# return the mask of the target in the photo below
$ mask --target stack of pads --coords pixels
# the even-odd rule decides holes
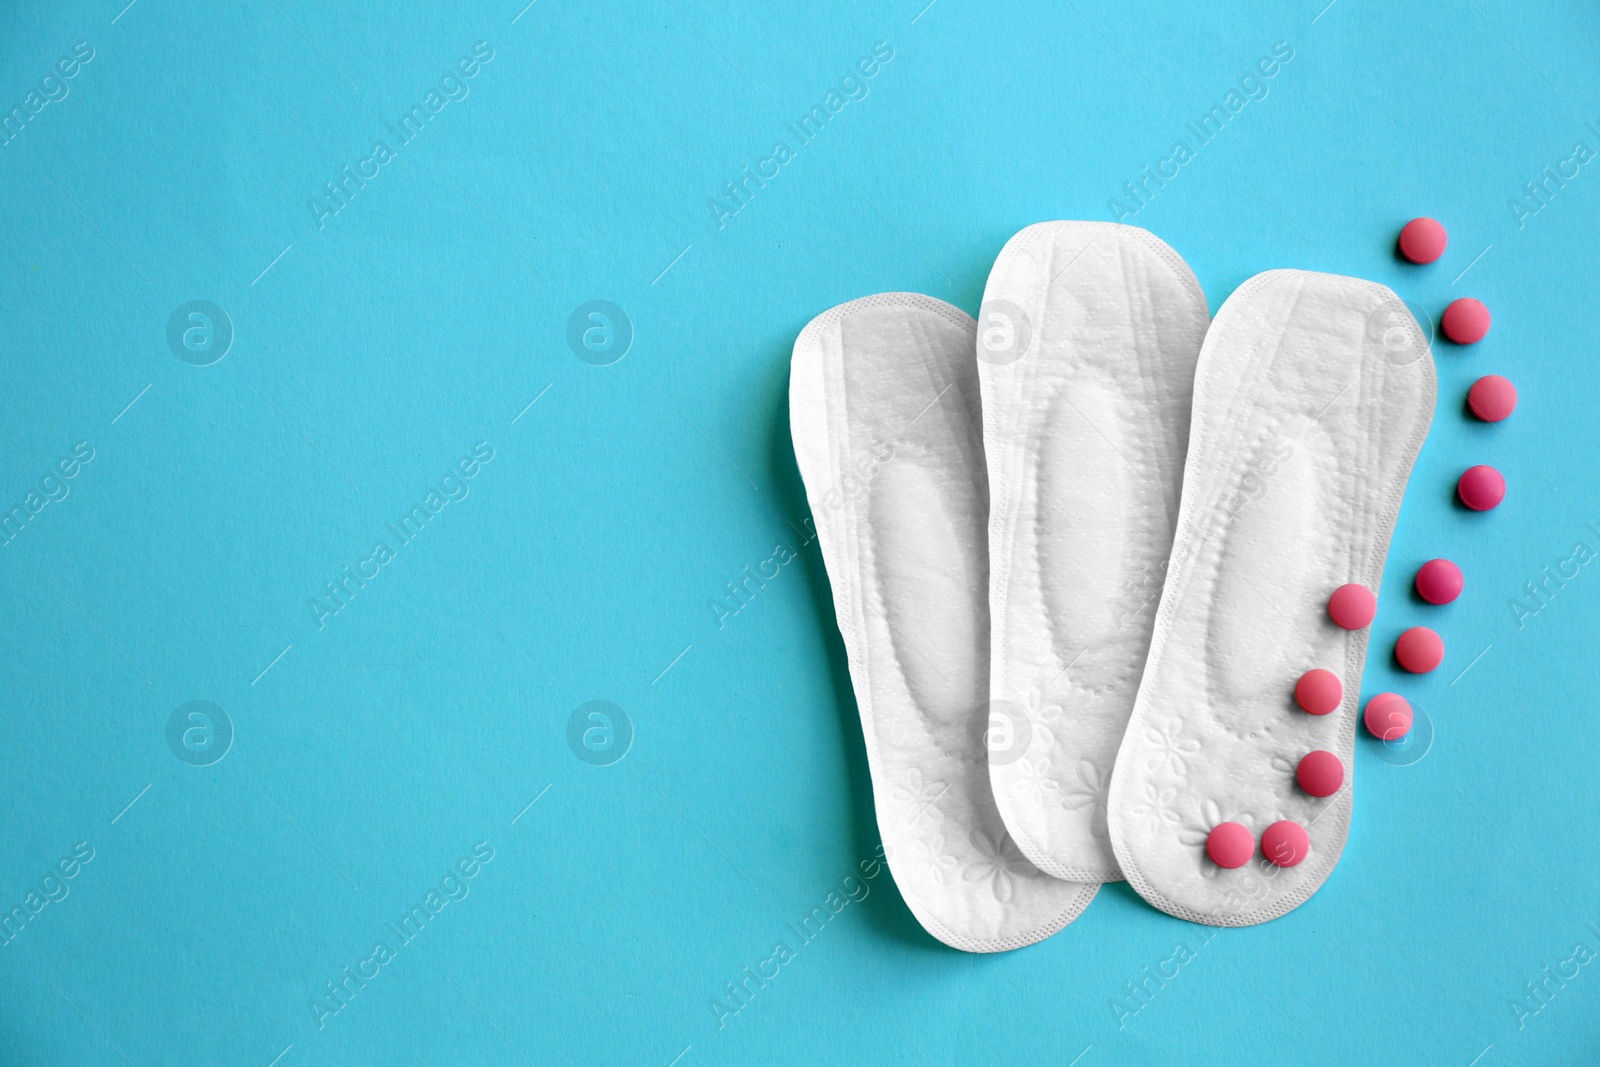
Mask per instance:
[[[923,927],[948,945],[978,953],[1016,948],[1047,938],[1083,912],[1102,882],[1125,879],[1155,908],[1197,923],[1242,927],[1284,915],[1314,894],[1337,863],[1349,830],[1357,706],[1370,614],[1349,630],[1329,617],[1329,598],[1344,586],[1376,591],[1406,482],[1433,415],[1436,375],[1423,333],[1398,296],[1372,281],[1292,270],[1269,271],[1245,281],[1210,320],[1205,295],[1182,258],[1148,231],[1113,223],[1044,222],[1007,242],[988,278],[979,321],[937,299],[902,293],[865,297],[828,310],[807,325],[794,345],[790,389],[791,432],[825,560],[864,730],[881,835],[898,888]]]

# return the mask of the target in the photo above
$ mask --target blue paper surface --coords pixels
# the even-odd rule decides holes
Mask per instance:
[[[1600,1056],[1600,794],[1593,690],[1600,541],[1596,225],[1600,220],[1600,15],[1578,2],[998,4],[954,0],[754,6],[696,0],[327,5],[298,0],[10,4],[0,16],[0,287],[6,387],[0,394],[5,811],[0,818],[0,1061],[88,1064],[787,1063],[1579,1063]],[[1120,219],[1152,230],[1188,260],[1215,308],[1250,274],[1288,266],[1378,279],[1433,319],[1457,295],[1483,299],[1495,326],[1478,346],[1436,345],[1440,404],[1395,533],[1362,691],[1397,690],[1425,714],[1432,741],[1397,755],[1362,737],[1350,844],[1329,883],[1297,912],[1258,928],[1213,931],[1166,917],[1114,884],[1068,929],[1035,948],[981,959],[944,948],[917,927],[886,874],[848,884],[878,849],[863,741],[787,426],[787,359],[799,328],[829,305],[874,292],[913,289],[975,311],[992,257],[1019,227],[1051,218]],[[1519,410],[1498,427],[1465,416],[1464,389],[1490,371],[1517,383]],[[1431,676],[1402,676],[1387,653],[1400,629],[1439,629],[1447,658]],[[1450,249],[1427,268],[1396,260],[1398,226],[1421,213],[1445,222]],[[1505,472],[1506,503],[1480,516],[1453,502],[1456,474],[1477,462]],[[1461,564],[1467,592],[1437,609],[1409,591],[1416,565],[1437,555]]]

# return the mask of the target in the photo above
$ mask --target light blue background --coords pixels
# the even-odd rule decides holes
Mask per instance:
[[[0,555],[5,680],[0,905],[10,910],[81,840],[95,857],[0,953],[0,1057],[7,1063],[139,1064],[786,1063],[1575,1063],[1600,1057],[1600,963],[1588,964],[1520,1019],[1511,1002],[1582,943],[1599,952],[1594,617],[1600,565],[1587,566],[1521,627],[1507,603],[1581,541],[1600,551],[1595,353],[1600,168],[1590,163],[1521,227],[1507,202],[1600,124],[1600,21],[1589,5],[1476,0],[1015,5],[955,0],[745,6],[709,0],[315,4],[309,0],[98,0],[8,7],[0,19],[0,106],[11,108],[80,40],[95,57],[0,153],[0,290],[6,386],[0,393],[0,505],[10,510],[81,440],[96,456]],[[1221,931],[1134,1015],[1111,1007],[1148,968],[1209,936],[1111,885],[1073,926],[1037,947],[983,959],[947,950],[921,931],[884,875],[720,1029],[709,1004],[877,848],[870,781],[823,568],[814,544],[720,628],[708,601],[803,529],[807,512],[786,425],[788,351],[804,322],[835,303],[882,290],[920,290],[975,312],[989,265],[1009,234],[1039,219],[1092,218],[1281,40],[1295,57],[1135,218],[1187,258],[1216,308],[1250,274],[1288,266],[1376,278],[1434,315],[1459,294],[1486,301],[1494,331],[1475,348],[1437,347],[1441,399],[1392,547],[1363,691],[1397,688],[1431,716],[1437,737],[1420,763],[1391,766],[1365,738],[1357,756],[1355,826],[1339,869],[1308,905],[1264,927]],[[481,440],[496,457],[348,606],[318,628],[307,604]],[[481,40],[495,58],[323,228],[306,205]],[[496,854],[412,944],[319,1029],[309,1004],[480,841]],[[202,369],[177,360],[164,337],[172,309],[193,298],[220,304],[237,332],[227,358]],[[163,733],[173,708],[196,698],[224,707],[237,734],[224,760],[200,769],[176,759]],[[625,359],[595,368],[567,349],[567,315],[592,298],[620,304],[636,329]],[[567,717],[592,698],[624,707],[637,735],[621,763],[591,767],[567,747]],[[809,145],[785,129],[882,40],[895,55]],[[706,202],[781,139],[797,157],[720,229]],[[1395,633],[1422,622],[1444,634],[1447,660],[1431,677],[1401,677],[1386,656]],[[1522,404],[1500,429],[1464,418],[1461,393],[1487,371],[1514,379]],[[1444,609],[1421,605],[1407,588],[1416,564],[1442,554],[1463,565],[1467,593]],[[1393,235],[1416,213],[1445,221],[1450,251],[1430,268],[1396,262]],[[1484,516],[1452,504],[1456,473],[1477,461],[1506,473],[1507,502]]]

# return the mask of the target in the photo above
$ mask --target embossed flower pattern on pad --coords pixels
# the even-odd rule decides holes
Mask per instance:
[[[1030,755],[1018,760],[1016,776],[1019,790],[1024,799],[1037,806],[1042,807],[1061,799],[1061,787],[1048,771],[1048,756],[1043,760],[1036,760]]]
[[[980,857],[965,868],[963,878],[967,881],[988,880],[992,892],[999,903],[1009,903],[1015,893],[1015,879],[1027,876],[1033,869],[1007,833],[1002,832],[997,840],[982,830],[974,830],[968,839]]]
[[[1169,827],[1178,827],[1182,820],[1176,808],[1177,789],[1173,787],[1159,788],[1153,783],[1147,781],[1144,786],[1144,798],[1132,808],[1134,815],[1144,819],[1152,834],[1162,833]]]
[[[948,783],[936,780],[925,782],[920,770],[914,767],[909,769],[899,783],[892,788],[891,794],[895,801],[905,809],[908,822],[915,826],[932,828],[943,824],[944,814],[936,802],[948,791]]]
[[[1149,759],[1149,769],[1153,771],[1160,769],[1179,778],[1185,777],[1187,773],[1187,760],[1199,753],[1201,746],[1197,741],[1182,736],[1184,724],[1182,718],[1174,718],[1162,729],[1151,728],[1146,730],[1146,740],[1156,748]]]
[[[1080,760],[1074,769],[1081,785],[1078,789],[1064,794],[1063,801],[1066,806],[1083,814],[1088,823],[1091,832],[1096,838],[1106,839],[1108,835],[1106,821],[1109,778],[1103,774],[1088,760]]]
[[[948,848],[943,834],[937,834],[929,840],[913,839],[909,846],[909,864],[914,873],[928,876],[936,885],[945,886],[947,876],[953,874],[961,865]]]

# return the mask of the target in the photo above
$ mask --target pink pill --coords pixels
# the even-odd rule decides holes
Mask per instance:
[[[1403,738],[1411,729],[1413,718],[1412,708],[1404,698],[1395,693],[1379,693],[1369,700],[1364,713],[1364,723],[1369,733],[1380,740],[1391,741]]]
[[[1396,641],[1394,654],[1401,667],[1412,673],[1426,673],[1436,668],[1442,660],[1444,648],[1442,640],[1436,632],[1426,627],[1413,627],[1403,632]]]
[[[1309,843],[1306,831],[1294,821],[1282,820],[1272,824],[1264,831],[1261,841],[1263,855],[1279,867],[1292,867],[1303,861],[1309,850]]]
[[[1485,465],[1476,465],[1466,470],[1458,481],[1458,495],[1463,504],[1476,511],[1484,511],[1494,508],[1503,500],[1505,493],[1504,477],[1495,468]]]
[[[1208,855],[1218,866],[1229,869],[1236,869],[1248,862],[1254,851],[1255,843],[1250,831],[1238,822],[1221,822],[1208,833],[1205,847]]]
[[[1509,416],[1516,406],[1517,394],[1513,385],[1506,378],[1496,375],[1486,375],[1477,380],[1468,392],[1468,407],[1476,417],[1487,422],[1498,422]]]
[[[1429,217],[1419,217],[1411,220],[1401,230],[1398,243],[1402,255],[1411,262],[1421,264],[1435,262],[1443,253],[1447,244],[1446,232],[1440,223]]]
[[[1296,684],[1294,692],[1296,702],[1302,710],[1313,715],[1325,715],[1337,709],[1342,700],[1342,685],[1338,676],[1331,671],[1324,669],[1314,669],[1303,674]]]
[[[1462,572],[1453,562],[1441,558],[1428,561],[1419,568],[1415,578],[1415,587],[1419,595],[1430,604],[1439,605],[1450,603],[1460,595],[1464,582]]]
[[[1341,761],[1331,752],[1318,750],[1308,753],[1298,764],[1296,775],[1299,786],[1309,795],[1319,797],[1331,796],[1338,791],[1344,781],[1344,771]]]
[[[1352,583],[1340,586],[1331,595],[1328,602],[1328,613],[1331,620],[1340,627],[1349,630],[1355,630],[1366,626],[1375,618],[1376,602],[1374,594],[1362,585]]]
[[[1465,345],[1474,343],[1482,339],[1489,330],[1491,318],[1487,308],[1480,302],[1471,298],[1461,298],[1452,302],[1443,313],[1440,325],[1446,336],[1455,343]]]

